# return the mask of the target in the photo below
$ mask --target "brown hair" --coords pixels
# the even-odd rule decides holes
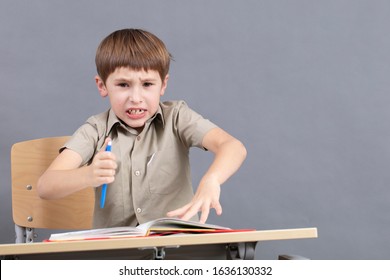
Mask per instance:
[[[100,44],[97,49],[95,60],[98,74],[103,81],[105,83],[109,75],[115,71],[118,67],[128,67],[137,71],[142,70],[154,70],[158,72],[162,81],[164,80],[169,71],[170,61],[172,57],[161,40],[149,32],[138,29],[122,29],[114,32],[107,36]]]

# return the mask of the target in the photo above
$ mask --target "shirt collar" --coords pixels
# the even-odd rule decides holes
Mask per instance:
[[[108,113],[107,125],[106,136],[108,136],[111,132],[111,130],[115,127],[122,124],[121,123],[121,122],[117,117],[112,109],[113,108],[111,108]]]
[[[157,111],[154,116],[147,121],[148,122],[157,121],[155,122],[160,122],[163,127],[165,126],[165,122],[161,106],[161,102],[160,104]]]

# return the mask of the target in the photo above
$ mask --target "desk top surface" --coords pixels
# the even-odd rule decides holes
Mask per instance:
[[[230,243],[249,242],[280,240],[309,238],[317,238],[317,228],[299,228],[295,229],[263,230],[226,233],[190,234],[162,236],[158,237],[139,237],[97,240],[77,241],[47,242],[8,244],[0,244],[0,256],[30,254],[68,252],[106,250],[125,249],[142,248],[178,246]]]

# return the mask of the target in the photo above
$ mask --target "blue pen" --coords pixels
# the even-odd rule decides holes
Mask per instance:
[[[104,208],[106,195],[107,185],[108,184],[103,184],[102,188],[100,204],[100,208]],[[109,151],[110,153],[111,149],[112,143],[113,142],[109,141],[106,147],[105,151]]]

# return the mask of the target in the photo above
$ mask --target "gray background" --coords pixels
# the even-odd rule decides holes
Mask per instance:
[[[15,142],[36,138],[70,134],[90,116],[106,109],[109,102],[99,96],[94,83],[94,57],[96,48],[101,39],[116,29],[138,27],[151,31],[164,40],[175,59],[171,69],[171,79],[164,99],[185,99],[190,106],[244,142],[248,151],[247,160],[238,173],[224,185],[221,198],[224,212],[222,216],[211,215],[208,222],[238,228],[276,229],[302,227],[318,227],[319,239],[265,242],[259,245],[256,252],[257,259],[275,259],[279,253],[299,254],[314,259],[388,259],[390,255],[390,199],[389,194],[390,124],[390,85],[390,1],[329,0],[325,1],[259,1],[185,1],[181,0],[153,1],[1,1],[0,5],[0,74],[1,96],[0,112],[1,136],[0,243],[12,243],[14,239],[11,205],[10,166],[9,161],[11,145]],[[192,151],[193,177],[195,186],[212,158],[210,154],[196,149]],[[47,237],[45,230],[38,238]]]

